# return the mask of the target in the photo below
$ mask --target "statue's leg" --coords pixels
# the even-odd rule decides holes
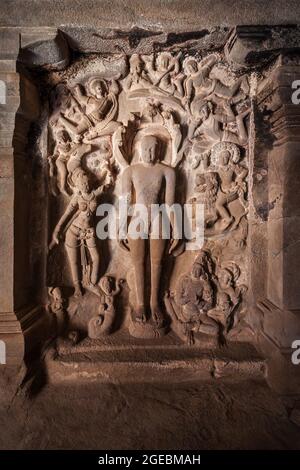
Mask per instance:
[[[121,124],[115,121],[112,121],[103,127],[103,123],[102,121],[90,130],[87,136],[89,139],[93,139],[97,137],[104,136],[106,136],[114,133],[121,125]]]
[[[166,240],[162,239],[158,239],[150,238],[150,248],[151,270],[151,290],[150,303],[152,315],[155,322],[157,326],[161,326],[163,322],[163,316],[159,304],[159,289],[161,273],[162,264],[162,260],[164,253],[165,248]]]
[[[97,247],[95,238],[88,238],[86,242],[88,248],[90,253],[92,262],[91,277],[91,282],[93,285],[97,284],[99,274],[100,258]]]
[[[76,135],[79,135],[86,131],[88,128],[86,121],[83,119],[80,121],[78,125],[76,125],[70,122],[68,119],[61,115],[59,119],[63,124],[66,129],[72,133]]]
[[[66,234],[66,238],[65,245],[70,265],[71,269],[72,278],[75,290],[74,295],[77,297],[82,296],[82,292],[80,276],[80,249],[78,239],[76,235],[69,229]]]
[[[227,225],[231,222],[232,222],[233,218],[225,206],[227,203],[227,196],[223,194],[219,194],[216,200],[216,208],[221,217]]]
[[[60,156],[61,157],[58,157],[56,161],[57,173],[58,171],[59,187],[60,191],[67,195],[69,195],[67,192],[66,187],[67,175],[67,171],[65,158]]]
[[[100,259],[98,251],[96,246],[90,247],[88,242],[87,244],[90,254],[92,262],[91,276],[90,279],[92,284],[95,285],[97,282],[99,273],[99,269]]]
[[[136,321],[144,322],[146,320],[145,305],[145,253],[146,239],[136,239],[128,238],[128,240],[132,261],[134,266],[135,282],[136,306],[135,313],[135,317]]]
[[[243,113],[239,114],[236,118],[236,125],[237,123],[239,145],[246,145],[248,139],[248,135],[246,127],[244,123],[244,118],[249,112],[249,110],[247,110]]]

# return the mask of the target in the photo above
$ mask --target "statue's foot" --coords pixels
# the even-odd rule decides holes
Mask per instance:
[[[164,318],[162,313],[160,309],[157,307],[152,309],[151,308],[153,320],[155,325],[157,328],[161,328],[162,327],[164,322]]]
[[[101,291],[100,287],[96,284],[94,284],[90,283],[87,287],[87,289],[93,293],[98,296],[101,296]]]
[[[138,307],[135,311],[135,320],[136,322],[145,323],[146,321],[146,316],[144,307]]]
[[[75,286],[74,293],[74,297],[78,298],[83,296],[83,290],[81,284],[76,284]]]

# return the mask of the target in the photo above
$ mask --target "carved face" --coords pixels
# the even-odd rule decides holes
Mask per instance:
[[[142,64],[138,57],[132,56],[130,63],[130,71],[133,75],[134,74],[140,75],[142,71]]]
[[[200,109],[198,114],[199,114],[200,119],[205,120],[209,117],[210,111],[209,106],[207,105],[205,105]]]
[[[223,151],[221,151],[219,155],[219,163],[221,166],[225,166],[229,163],[231,155],[229,151],[225,150]]]
[[[100,80],[96,80],[91,88],[91,92],[97,99],[103,98],[104,94],[104,92],[102,84]]]
[[[160,70],[164,71],[168,69],[169,63],[169,59],[167,55],[162,55],[158,57],[158,66],[159,70]]]
[[[192,60],[186,63],[186,67],[185,67],[187,75],[192,75],[196,73],[197,73],[198,69],[196,61]]]
[[[203,266],[199,263],[194,263],[192,269],[191,273],[191,277],[196,280],[198,280],[203,275],[204,271],[204,270]]]
[[[222,269],[218,277],[219,282],[221,287],[225,289],[231,287],[232,283],[232,274],[226,269]]]
[[[78,188],[80,192],[84,193],[88,193],[89,191],[89,183],[88,176],[84,173],[80,173],[80,174],[76,179],[75,186],[76,184],[77,190]]]
[[[140,153],[141,159],[144,163],[148,165],[152,165],[156,162],[157,156],[158,147],[158,143],[157,139],[153,136],[146,136],[142,139],[140,147]]]

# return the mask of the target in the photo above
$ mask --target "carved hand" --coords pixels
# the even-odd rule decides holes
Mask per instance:
[[[49,246],[49,250],[51,250],[54,246],[59,244],[60,240],[60,231],[59,229],[55,229],[53,233],[51,242]]]
[[[122,137],[125,132],[125,128],[126,127],[122,126],[118,128],[114,134],[113,137],[114,145],[115,143],[118,147],[122,147],[123,143],[123,137]]]
[[[182,239],[171,239],[170,241],[169,254],[171,254],[177,247],[181,240]]]

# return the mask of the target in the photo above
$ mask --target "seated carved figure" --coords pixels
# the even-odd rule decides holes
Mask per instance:
[[[242,285],[237,286],[237,282],[240,276],[240,270],[236,264],[231,261],[220,266],[217,272],[217,276],[215,282],[217,289],[217,298],[216,307],[209,312],[209,316],[222,324],[227,333],[232,327],[234,323],[234,314],[241,300],[241,295],[246,291],[246,287]]]
[[[154,73],[155,78],[154,85],[158,87],[164,91],[181,98],[183,95],[183,88],[182,83],[184,76],[180,71],[180,65],[179,58],[181,54],[180,52],[176,57],[172,57],[170,53],[162,53],[158,55],[155,63],[156,67]]]
[[[229,106],[227,106],[228,112],[227,114],[223,114],[215,113],[213,104],[209,101],[198,101],[192,109],[192,117],[189,129],[188,137],[192,142],[192,152],[195,162],[192,166],[197,167],[199,164],[201,159],[206,152],[209,152],[214,144],[225,141],[234,143],[240,145],[244,145],[247,143],[248,135],[246,127],[243,119],[250,113],[250,108],[235,115]],[[230,123],[234,123],[237,128],[237,132],[233,132],[224,127]]]
[[[113,82],[110,89],[104,80],[97,78],[93,78],[87,85],[89,95],[84,92],[81,85],[76,85],[73,90],[72,108],[61,114],[58,123],[66,128],[70,132],[75,135],[83,135],[88,139],[92,139],[98,136],[111,133],[118,127],[118,123],[113,120],[117,110],[117,104],[116,95],[118,91],[117,85]]]
[[[213,308],[214,301],[214,297],[212,281],[212,265],[207,253],[203,251],[195,260],[190,274],[182,276],[177,283],[175,293],[165,296],[165,302],[167,310],[172,320],[172,325],[177,333],[181,336],[185,337],[190,344],[193,343],[194,333],[199,332],[207,334],[218,335],[219,329],[217,322],[208,316],[208,311]]]
[[[96,237],[94,225],[94,217],[97,207],[97,198],[110,183],[110,180],[106,181],[95,190],[90,190],[88,176],[79,166],[73,173],[72,178],[75,188],[75,192],[67,208],[54,229],[50,249],[58,244],[62,235],[63,227],[66,226],[65,233],[65,246],[69,260],[75,292],[75,296],[82,296],[82,285],[79,265],[81,260],[83,271],[87,278],[87,287],[92,291],[99,294],[99,287],[97,286],[99,266],[99,256],[96,244]],[[92,263],[91,272],[88,274],[86,255],[86,249],[88,250]]]
[[[218,322],[219,322],[226,330],[229,323],[230,317],[230,316],[234,308],[234,306],[229,295],[224,292],[219,292],[221,293],[217,293],[217,297],[216,306],[214,309],[209,312],[209,316]]]
[[[129,61],[130,71],[129,69],[129,74],[124,81],[124,88],[126,91],[130,91],[139,89],[144,88],[148,88],[152,86],[152,82],[148,74],[145,70],[145,66],[143,61],[141,57],[137,54],[133,54]]]

